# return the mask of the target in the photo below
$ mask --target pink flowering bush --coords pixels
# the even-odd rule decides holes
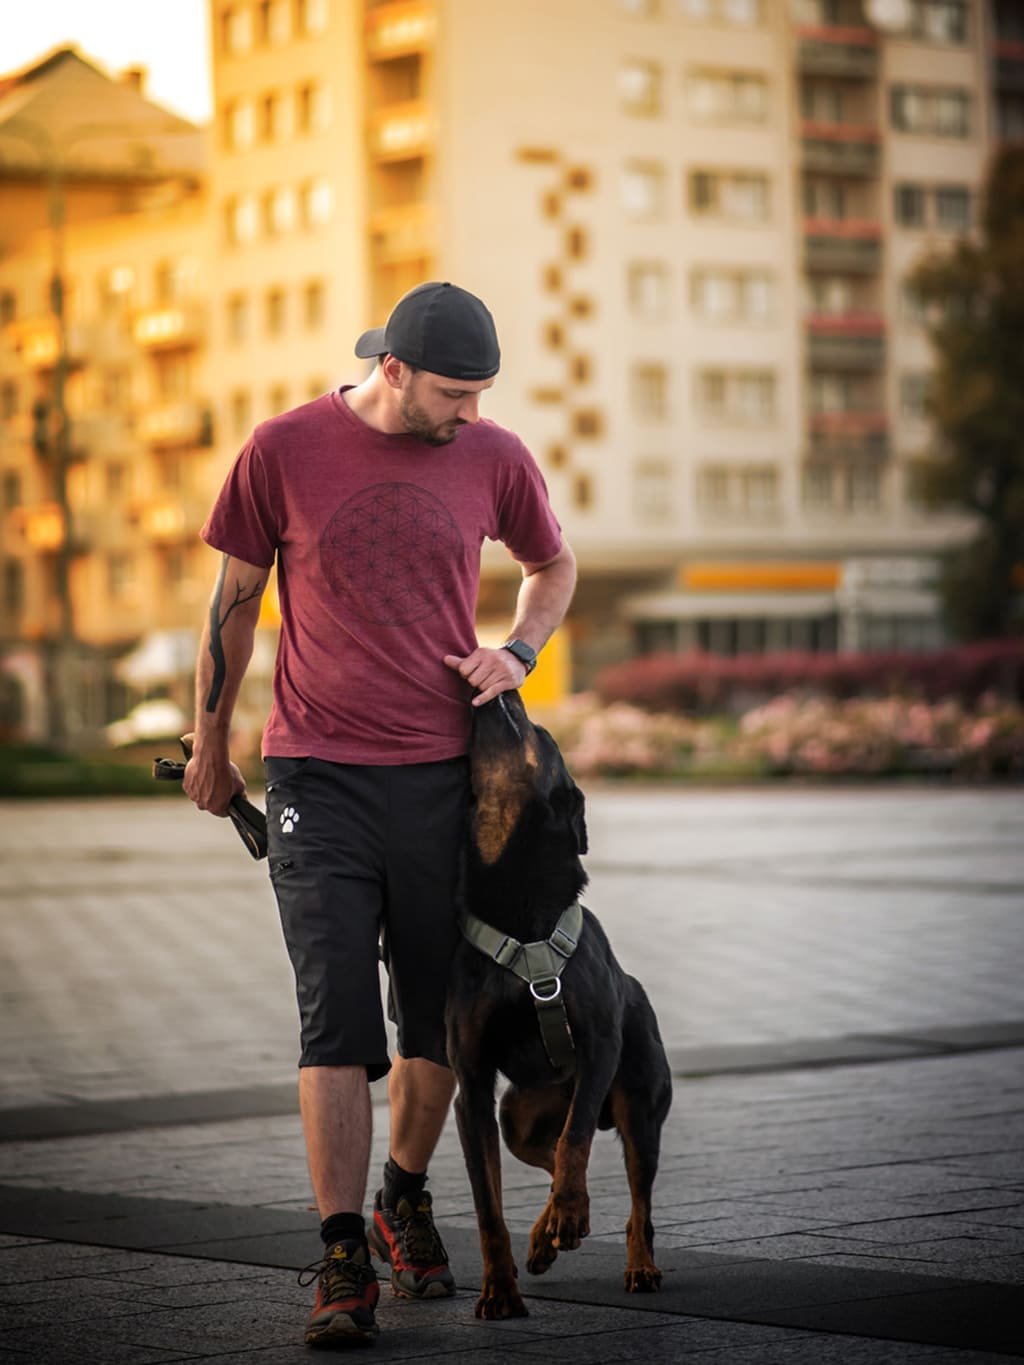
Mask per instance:
[[[620,702],[604,705],[595,693],[586,693],[571,698],[547,719],[572,771],[580,777],[627,775],[661,777],[695,774],[857,776],[933,773],[975,778],[1024,777],[1024,708],[989,694],[972,707],[953,699],[933,703],[906,697],[833,699],[785,694],[746,712],[738,723],[689,719],[676,714],[651,712]]]

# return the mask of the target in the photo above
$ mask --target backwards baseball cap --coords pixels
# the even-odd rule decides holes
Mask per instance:
[[[389,353],[412,366],[450,378],[475,381],[492,378],[500,367],[500,352],[493,316],[478,297],[448,282],[427,282],[416,287],[404,295],[394,307],[384,327],[371,329],[360,336],[355,347],[356,356],[367,359]]]

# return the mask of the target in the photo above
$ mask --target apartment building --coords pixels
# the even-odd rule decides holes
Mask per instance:
[[[967,530],[962,520],[925,511],[914,492],[931,440],[926,414],[930,359],[920,309],[905,281],[916,260],[973,228],[988,158],[997,141],[1024,133],[1024,45],[1019,8],[1005,0],[425,0],[211,0],[215,110],[203,183],[175,213],[192,215],[195,249],[158,244],[170,220],[127,216],[117,231],[149,241],[135,278],[155,280],[159,260],[195,255],[203,325],[183,392],[204,414],[199,440],[145,456],[149,478],[167,493],[190,470],[189,496],[203,503],[256,421],[363,373],[351,343],[408,288],[425,278],[451,278],[484,296],[497,318],[505,363],[486,410],[521,433],[536,454],[583,570],[570,633],[577,682],[605,661],[639,649],[699,647],[721,650],[930,645],[942,636],[932,579],[937,552]],[[181,484],[179,529],[140,572],[139,585],[179,582],[160,624],[192,624],[193,598],[207,590],[194,534],[202,517]],[[498,547],[486,547],[480,620],[507,621],[516,572]],[[127,637],[94,578],[94,608]],[[96,217],[95,249],[121,242]],[[0,261],[8,279],[24,268],[25,254]],[[160,459],[179,472],[156,476]]]

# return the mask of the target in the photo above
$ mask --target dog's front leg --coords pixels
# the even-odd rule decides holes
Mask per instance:
[[[510,1237],[503,1217],[499,1136],[494,1099],[495,1071],[470,1073],[456,1067],[458,1087],[455,1109],[459,1134],[476,1207],[483,1264],[481,1292],[475,1311],[478,1318],[493,1319],[528,1315],[516,1284],[517,1270],[513,1259]]]

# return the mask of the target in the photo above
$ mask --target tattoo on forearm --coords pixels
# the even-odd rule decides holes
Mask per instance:
[[[225,555],[211,601],[209,622],[210,628],[209,649],[214,668],[212,682],[205,706],[206,712],[214,712],[217,708],[226,678],[227,667],[222,638],[222,630],[232,611],[257,597],[262,590],[263,585],[259,580],[251,589],[239,580],[235,581],[234,599],[223,609],[223,597],[229,556]]]

